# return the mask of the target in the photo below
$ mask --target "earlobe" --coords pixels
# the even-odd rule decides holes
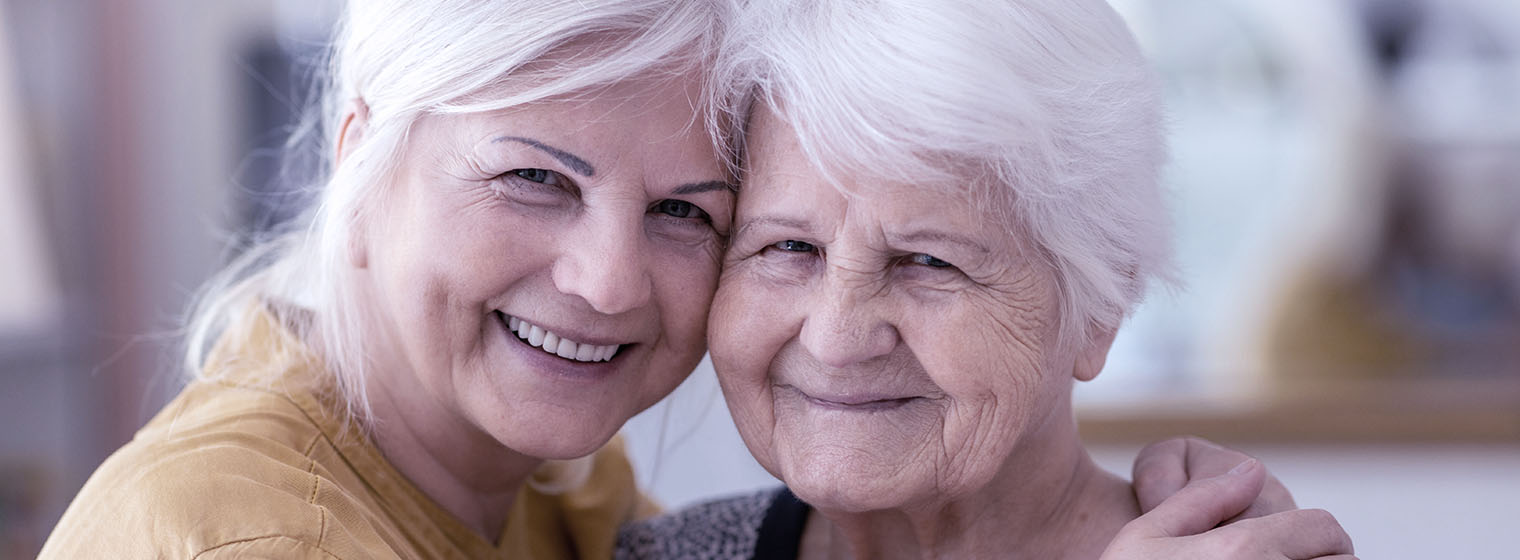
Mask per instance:
[[[347,249],[348,258],[350,265],[357,269],[367,269],[367,238],[364,229],[357,216],[350,216]]]
[[[1094,336],[1078,354],[1074,362],[1073,375],[1077,380],[1085,382],[1095,379],[1106,364],[1106,357],[1116,337],[1116,328],[1096,328]]]

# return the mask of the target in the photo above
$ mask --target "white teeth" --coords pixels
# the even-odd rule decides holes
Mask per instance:
[[[610,360],[617,352],[619,345],[592,345],[567,339],[516,317],[508,316],[507,325],[509,329],[532,346],[539,347],[546,352],[566,359],[584,362],[598,362]]]

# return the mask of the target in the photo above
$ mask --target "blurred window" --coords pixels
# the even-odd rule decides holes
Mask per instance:
[[[42,207],[38,202],[31,147],[33,143],[28,131],[34,130],[24,118],[28,113],[22,109],[17,72],[12,56],[7,28],[0,24],[0,335],[44,329],[60,308],[58,288],[48,246]],[[0,23],[7,21],[3,16],[4,5],[0,5]]]

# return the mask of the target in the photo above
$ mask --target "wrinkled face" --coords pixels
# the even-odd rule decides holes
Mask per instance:
[[[706,315],[717,280],[722,242],[731,225],[732,187],[695,112],[695,83],[661,84],[630,82],[591,95],[480,114],[426,116],[412,128],[399,169],[379,206],[363,230],[361,265],[368,271],[375,323],[371,339],[385,341],[374,361],[390,395],[408,415],[430,425],[412,428],[446,437],[478,430],[517,452],[540,458],[568,458],[587,454],[606,442],[628,418],[662,398],[689,374],[704,353]]]
[[[1049,269],[1011,233],[1012,227],[956,187],[887,185],[844,177],[845,193],[828,183],[799,150],[791,129],[771,114],[758,114],[752,122],[748,170],[736,212],[735,231],[712,312],[711,352],[726,398],[742,436],[761,464],[816,507],[854,511],[901,507],[964,496],[981,488],[1004,466],[1019,441],[1067,409],[1057,405],[1069,398],[1074,360],[1056,353],[1057,289]]]

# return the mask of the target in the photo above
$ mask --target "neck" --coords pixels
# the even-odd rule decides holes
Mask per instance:
[[[487,433],[456,413],[440,414],[425,391],[408,381],[416,379],[406,374],[386,376],[377,372],[366,380],[366,388],[371,398],[374,421],[372,429],[375,444],[388,461],[415,486],[444,510],[489,542],[497,541],[519,490],[543,461],[537,458],[525,456],[503,446]],[[397,398],[408,394],[412,398]]]
[[[820,511],[805,532],[803,547],[807,558],[981,558],[1096,559],[1122,526],[1140,514],[1129,483],[1097,467],[1081,446],[1069,408],[1059,407],[1027,441],[1021,441],[989,484],[972,492],[892,510],[865,512]]]

